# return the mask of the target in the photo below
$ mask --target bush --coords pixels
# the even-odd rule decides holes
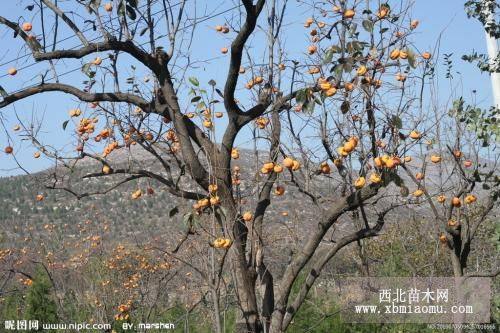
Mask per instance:
[[[39,320],[39,328],[41,331],[41,325],[44,323],[58,323],[57,307],[52,294],[52,286],[48,276],[44,269],[38,267],[33,279],[33,283],[29,288],[26,298],[26,306],[25,319],[30,320]]]

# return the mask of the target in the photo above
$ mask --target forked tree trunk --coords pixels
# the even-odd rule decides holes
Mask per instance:
[[[228,231],[233,233],[233,244],[230,250],[229,256],[231,269],[233,272],[238,308],[236,314],[236,322],[235,333],[258,333],[262,332],[262,326],[259,319],[256,292],[256,273],[247,262],[246,255],[246,243],[248,230],[237,209],[231,192],[229,186],[221,184],[218,193],[224,203],[224,207],[226,211],[226,226],[233,229]],[[230,183],[230,176],[224,175],[219,175],[218,179],[225,183]]]

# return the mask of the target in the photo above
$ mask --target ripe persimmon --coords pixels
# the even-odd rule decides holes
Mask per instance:
[[[113,4],[110,2],[109,2],[105,4],[104,7],[105,11],[110,12],[111,12],[113,8]]]
[[[378,11],[377,16],[379,19],[383,19],[389,14],[390,10],[387,6],[381,6]]]
[[[441,156],[437,155],[432,155],[430,159],[432,161],[430,162],[437,163],[441,162]]]
[[[206,120],[203,121],[203,126],[208,129],[211,129],[213,126],[213,124],[211,120],[206,119]]]
[[[233,148],[231,152],[231,155],[232,159],[239,159],[240,155],[238,149],[234,148]]]
[[[308,18],[305,23],[304,26],[304,27],[309,28],[314,21],[313,18]]]
[[[348,9],[344,11],[343,16],[344,18],[348,19],[352,19],[355,15],[355,11],[352,9]]]
[[[103,164],[102,170],[103,174],[110,174],[111,172],[111,167],[110,169],[109,165],[105,164],[104,166]]]
[[[414,131],[411,131],[409,137],[415,140],[416,140],[420,139],[422,136],[420,132],[416,130],[412,130]]]
[[[325,161],[320,164],[320,169],[321,173],[326,174],[330,174],[331,170],[331,169],[328,163]]]
[[[273,169],[274,172],[277,173],[282,173],[283,171],[283,167],[281,165],[277,164],[276,164]]]
[[[357,74],[358,76],[362,76],[366,74],[365,73],[367,72],[367,70],[366,66],[362,65],[357,69]]]
[[[219,196],[212,196],[211,198],[210,196],[209,202],[210,200],[210,204],[214,206],[220,204],[220,200]]]
[[[397,81],[402,82],[406,81],[406,77],[405,75],[401,73],[397,73],[395,77]]]
[[[142,190],[140,189],[138,189],[132,193],[131,198],[133,199],[137,199],[141,197],[142,195]]]
[[[377,184],[381,182],[382,180],[382,178],[381,178],[380,174],[377,173],[373,173],[370,175],[370,179],[371,183]]]
[[[366,181],[364,177],[359,177],[359,178],[355,180],[354,185],[356,189],[360,189],[364,187],[366,183]]]
[[[32,30],[32,24],[30,22],[27,22],[23,23],[22,27],[23,31],[28,32]]]
[[[390,55],[390,59],[394,60],[398,59],[400,54],[400,50],[398,49],[393,49],[395,50],[391,51]]]
[[[419,197],[423,195],[424,193],[425,192],[421,189],[418,189],[414,191],[413,194],[415,197]]]
[[[278,185],[275,189],[274,193],[276,194],[274,195],[280,196],[284,194],[285,193],[285,189],[284,186]]]
[[[475,202],[477,201],[477,197],[475,195],[471,194],[470,194],[465,197],[464,201],[466,204],[470,204]]]
[[[333,87],[325,91],[325,96],[330,97],[334,96],[336,94],[337,90],[335,87]]]
[[[447,239],[446,235],[443,233],[442,232],[439,236],[439,238],[440,242],[444,244],[445,242],[446,244],[448,240]]]
[[[456,197],[453,197],[451,203],[453,206],[457,208],[461,206],[461,202],[460,198]]]
[[[293,159],[289,157],[286,157],[283,161],[283,165],[288,168],[292,168],[293,164]]]
[[[253,214],[250,212],[248,211],[244,213],[242,217],[244,221],[248,222],[252,220],[253,218]]]
[[[317,46],[315,45],[310,45],[307,50],[308,50],[308,54],[312,55],[312,54],[316,53],[317,49]]]
[[[217,192],[218,188],[217,184],[209,184],[208,189],[208,190],[210,193],[214,193]]]

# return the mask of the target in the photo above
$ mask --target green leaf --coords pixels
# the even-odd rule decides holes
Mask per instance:
[[[341,111],[344,115],[345,114],[350,110],[350,105],[349,101],[345,100],[341,105]]]
[[[136,20],[137,16],[136,12],[135,11],[131,6],[127,5],[126,8],[126,12],[128,17],[132,20]]]
[[[333,58],[333,55],[335,51],[334,52],[333,48],[330,48],[327,52],[323,60],[323,64],[327,64],[331,62]]]
[[[171,218],[177,214],[178,212],[179,214],[179,210],[178,206],[176,206],[170,210],[169,213],[169,217]]]
[[[63,130],[66,130],[66,128],[69,122],[69,120],[67,120],[63,122],[62,126]]]
[[[409,65],[413,68],[416,68],[417,62],[416,64],[416,59],[415,55],[411,49],[407,49],[408,57],[408,61]]]
[[[125,12],[126,12],[125,6],[123,1],[121,1],[118,6],[117,10],[117,14],[120,16],[125,16]]]
[[[400,117],[396,115],[393,115],[391,121],[392,126],[398,129],[401,129],[402,127],[402,121]]]
[[[201,100],[201,96],[196,96],[191,99],[191,103],[195,103]]]
[[[339,64],[335,66],[332,69],[333,72],[338,76],[340,76],[341,75],[344,68],[343,64]]]
[[[363,28],[368,32],[373,32],[373,28],[374,26],[372,21],[368,20],[364,20],[362,23]]]
[[[475,181],[480,182],[482,181],[478,170],[475,170],[473,175],[475,180]]]
[[[303,104],[303,111],[308,114],[312,114],[314,111],[314,110],[316,103],[313,101],[307,101],[307,102]]]
[[[330,49],[335,53],[341,53],[341,47],[337,45],[332,45]]]
[[[83,65],[82,68],[82,72],[85,73],[88,77],[90,69],[91,65],[91,63],[87,63]]]
[[[199,86],[199,82],[197,78],[195,77],[189,77],[189,79],[188,79],[191,84],[197,87]]]
[[[183,226],[185,230],[190,230],[192,226],[193,220],[193,214],[191,211],[183,216]]]
[[[306,90],[304,89],[302,89],[298,91],[296,95],[296,99],[297,103],[302,104],[306,102],[307,101]]]

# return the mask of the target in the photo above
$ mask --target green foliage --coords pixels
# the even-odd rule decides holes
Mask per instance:
[[[467,15],[469,18],[473,17],[480,21],[483,25],[485,27],[485,31],[492,37],[496,38],[496,39],[500,38],[500,26],[494,19],[493,21],[489,19],[490,13],[495,13],[497,9],[500,9],[500,3],[495,0],[470,0],[465,2],[465,8]]]
[[[483,147],[489,146],[490,140],[497,141],[500,139],[500,128],[498,122],[500,115],[500,109],[493,107],[488,110],[485,110],[466,104],[462,97],[453,102],[453,108],[450,112],[450,115],[456,118],[461,123],[465,124],[468,130],[476,133],[478,138],[483,141]]]
[[[0,318],[4,318],[6,320],[18,320],[23,319],[22,312],[23,306],[24,308],[23,295],[18,291],[14,291],[16,292],[9,293],[5,298],[1,304],[0,311]]]
[[[470,0],[465,2],[465,10],[469,18],[476,18],[483,26],[487,34],[496,39],[500,38],[500,25],[495,18],[499,16],[494,14],[500,7],[500,3],[495,0]],[[472,54],[462,56],[462,59],[469,62],[477,62],[477,66],[482,72],[486,71],[491,73],[500,71],[500,55],[497,55],[495,59],[489,59],[487,55],[478,53],[474,51]]]
[[[38,267],[33,279],[33,283],[28,290],[26,298],[26,310],[24,318],[28,320],[38,320],[41,328],[41,323],[57,323],[58,321],[57,308],[52,291],[52,285],[46,273],[42,268]]]
[[[462,56],[462,60],[466,61],[470,63],[477,63],[477,67],[479,68],[481,72],[487,72],[492,73],[500,71],[500,54],[497,54],[496,59],[491,59],[485,54],[480,54],[475,51],[474,50],[471,54]]]
[[[409,333],[430,333],[434,331],[425,324],[377,324],[373,323],[359,324],[346,323],[342,315],[342,310],[328,299],[320,296],[321,297],[309,298],[304,303],[297,313],[286,333],[303,333],[307,332],[316,333],[396,333],[402,332]],[[442,330],[443,333],[449,332],[451,330]]]

